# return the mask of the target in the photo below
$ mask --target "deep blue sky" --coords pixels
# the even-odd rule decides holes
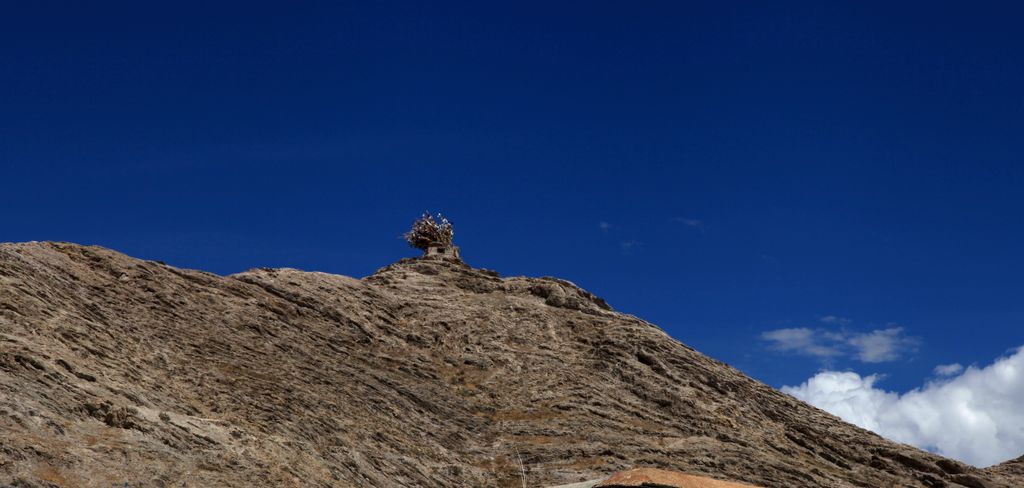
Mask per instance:
[[[570,279],[608,299],[613,306],[661,325],[673,336],[772,385],[795,384],[823,367],[888,374],[883,386],[904,390],[927,379],[936,363],[985,363],[1024,341],[1023,169],[1024,125],[1022,12],[1007,6],[892,2],[727,3],[444,3],[341,2],[295,4],[6,2],[0,16],[0,241],[61,240],[107,246],[132,255],[225,274],[260,266],[285,266],[362,276],[403,256],[416,255],[398,237],[422,210],[444,211],[453,221],[467,262],[509,274],[552,275]],[[867,364],[848,356],[823,360],[772,350],[760,335],[767,330],[804,327],[836,332],[822,317],[838,316],[847,335],[898,326],[918,341],[895,361]]]

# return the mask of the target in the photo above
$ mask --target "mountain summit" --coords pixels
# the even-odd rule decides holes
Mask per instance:
[[[63,243],[0,244],[0,483],[23,487],[204,486],[595,486],[584,482],[634,468],[658,468],[764,487],[1008,487],[1024,485],[1020,462],[982,470],[879,437],[784,394],[690,348],[643,320],[615,311],[601,299],[568,281],[552,278],[499,277],[495,272],[472,268],[456,257],[435,255],[398,261],[363,279],[289,269],[257,269],[226,277],[131,258],[107,249]]]

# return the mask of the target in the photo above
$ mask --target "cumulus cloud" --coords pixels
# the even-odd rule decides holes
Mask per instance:
[[[862,376],[854,372],[825,371],[817,374],[799,386],[784,386],[782,391],[832,413],[847,421],[899,442],[907,443],[981,467],[1012,459],[1024,453],[1024,382],[1024,347],[984,368],[972,366],[958,372],[946,367],[960,365],[942,365],[948,376],[903,394],[887,391],[875,386],[880,379],[878,375]]]
[[[934,368],[934,374],[941,376],[951,376],[955,375],[959,373],[963,370],[963,366],[958,363],[939,365]]]
[[[903,354],[916,348],[918,339],[906,336],[903,327],[891,327],[886,329],[877,329],[865,333],[842,330],[834,331],[806,328],[788,328],[773,330],[762,333],[762,339],[768,341],[774,350],[821,358],[829,358],[843,356],[852,356],[862,362],[873,363],[892,361],[900,358]]]
[[[612,227],[613,226],[609,223],[604,221],[600,221],[598,225],[599,229],[604,233],[605,233],[609,232]]]

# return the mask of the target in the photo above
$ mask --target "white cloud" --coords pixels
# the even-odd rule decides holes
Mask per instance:
[[[612,227],[613,226],[609,223],[604,221],[600,221],[598,225],[599,229],[604,233],[607,233]]]
[[[796,387],[784,386],[782,391],[832,413],[850,422],[894,440],[914,445],[979,466],[986,466],[1012,459],[1024,453],[1024,382],[1024,347],[984,368],[970,367],[960,373],[935,381],[903,394],[883,390],[874,386],[880,377],[874,375],[863,377],[854,372],[824,371]]]
[[[833,325],[847,325],[853,321],[850,319],[833,315],[826,315],[828,316],[821,317],[820,321],[823,323]]]
[[[846,338],[847,343],[855,348],[857,357],[860,361],[868,363],[876,363],[897,360],[905,350],[916,348],[916,340],[903,336],[903,327],[894,327],[882,330],[875,330],[865,334],[859,334]]]
[[[893,327],[885,329],[878,329],[865,333],[804,328],[786,328],[763,332],[761,338],[769,342],[772,349],[815,357],[828,358],[843,356],[852,356],[862,362],[874,363],[898,360],[903,354],[916,348],[918,341],[914,338],[905,336],[903,327]]]
[[[819,332],[808,328],[786,328],[763,332],[762,338],[773,343],[771,348],[781,351],[790,352],[819,357],[829,357],[841,355],[840,351],[834,347],[824,344],[821,340]]]
[[[934,374],[941,376],[951,376],[955,375],[959,373],[963,370],[963,366],[958,363],[939,365],[934,368]]]

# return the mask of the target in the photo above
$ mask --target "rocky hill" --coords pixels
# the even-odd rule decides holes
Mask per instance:
[[[878,437],[773,389],[674,340],[652,324],[612,310],[604,301],[568,282],[552,278],[507,278],[448,259],[407,259],[361,279],[288,269],[260,269],[225,277],[134,259],[109,250],[62,243],[0,244],[0,486],[200,486],[552,486],[602,478],[633,467],[661,468],[767,487],[1024,486],[1024,476],[1016,464],[981,470]]]
[[[1024,486],[1024,455],[1022,457],[988,468],[984,470],[993,475],[1002,476],[1010,480],[1015,481],[1017,486]]]

